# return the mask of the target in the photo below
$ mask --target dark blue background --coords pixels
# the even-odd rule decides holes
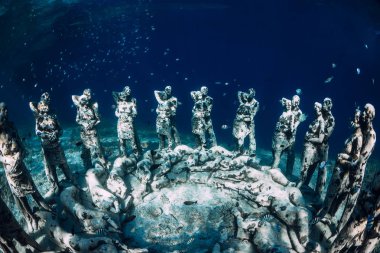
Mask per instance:
[[[291,97],[297,88],[302,89],[301,109],[310,116],[298,132],[298,150],[302,149],[302,139],[308,125],[313,118],[313,103],[329,95],[334,103],[333,111],[337,121],[336,130],[331,139],[332,153],[339,151],[350,132],[348,124],[356,106],[370,102],[380,111],[380,78],[380,2],[374,0],[338,1],[286,0],[194,1],[67,1],[49,3],[22,1],[5,1],[0,21],[0,99],[9,104],[11,116],[20,127],[33,130],[34,120],[26,102],[32,100],[37,101],[42,91],[51,91],[54,106],[61,121],[66,125],[75,124],[75,110],[72,106],[71,95],[81,93],[84,88],[92,87],[105,122],[116,124],[110,91],[121,90],[124,85],[130,85],[138,102],[138,125],[153,128],[156,115],[152,110],[157,106],[152,91],[171,83],[174,93],[182,103],[178,110],[178,126],[180,133],[189,134],[192,102],[188,92],[206,84],[215,102],[213,116],[217,137],[221,142],[232,143],[231,129],[222,130],[221,125],[226,124],[231,126],[237,106],[235,92],[252,87],[256,89],[261,108],[256,119],[258,147],[270,149],[273,128],[282,110],[278,101],[282,97]],[[331,83],[325,84],[324,80],[330,76],[335,76]],[[379,115],[374,122],[376,130],[379,124]],[[356,68],[360,68],[361,74],[357,75]]]

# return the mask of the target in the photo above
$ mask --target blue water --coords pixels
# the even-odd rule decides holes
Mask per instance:
[[[279,98],[292,96],[297,88],[302,89],[301,108],[310,117],[301,125],[297,138],[298,152],[302,150],[302,140],[308,125],[313,118],[313,104],[327,96],[331,97],[334,103],[333,112],[337,122],[331,141],[332,157],[342,148],[344,140],[351,133],[348,124],[356,106],[370,102],[380,111],[380,2],[375,0],[337,1],[289,0],[193,1],[189,0],[125,1],[108,0],[14,1],[3,1],[0,11],[0,99],[9,105],[10,116],[19,127],[23,127],[33,132],[34,119],[28,107],[28,101],[37,101],[42,92],[51,91],[53,104],[60,120],[64,125],[75,125],[75,110],[72,106],[71,94],[81,94],[84,88],[93,88],[104,121],[116,124],[111,91],[122,89],[124,85],[130,85],[138,103],[138,124],[142,128],[153,128],[156,115],[152,110],[157,106],[152,92],[169,84],[173,86],[173,92],[182,103],[178,110],[178,127],[181,134],[191,134],[190,122],[192,102],[188,92],[206,84],[215,103],[213,114],[214,128],[220,142],[232,144],[231,129],[223,130],[221,124],[231,126],[237,107],[236,91],[254,87],[261,107],[256,119],[257,146],[270,150],[274,126],[281,112]],[[376,130],[380,124],[379,115],[374,122]],[[335,76],[330,83],[323,83],[330,76]],[[378,148],[373,155],[379,157]]]

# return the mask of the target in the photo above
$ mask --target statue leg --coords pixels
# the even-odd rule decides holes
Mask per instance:
[[[36,188],[35,192],[31,194],[33,198],[36,202],[38,206],[46,211],[51,212],[52,210],[50,206],[46,203],[44,199],[40,193],[37,189],[38,188]]]
[[[281,149],[272,149],[273,159],[273,161],[271,167],[274,168],[278,168],[280,163],[281,155],[283,150]]]
[[[256,147],[255,130],[255,124],[251,124],[251,130],[249,134],[249,143],[250,141],[249,148],[249,155],[255,156],[256,154]]]
[[[286,176],[291,176],[293,175],[293,171],[295,160],[294,143],[292,143],[287,149],[287,157],[286,172]]]
[[[165,136],[161,134],[158,134],[159,140],[159,148],[157,149],[161,150],[165,148]]]
[[[91,154],[90,149],[83,144],[82,147],[82,151],[81,156],[83,163],[85,171],[86,170],[90,169],[91,167],[92,169]]]
[[[126,140],[124,139],[119,139],[119,156],[122,157],[127,155],[126,148]]]
[[[23,215],[28,225],[28,227],[30,231],[31,232],[38,229],[38,221],[34,214],[33,213],[31,208],[28,202],[26,197],[18,197],[14,195],[14,199],[16,204],[19,208]]]
[[[380,221],[379,216],[377,216],[374,221],[373,225],[369,231],[367,233],[365,238],[363,242],[360,243],[362,246],[358,252],[369,253],[373,252],[376,246],[380,240]]]
[[[208,132],[211,147],[217,146],[216,136],[215,133],[213,129],[212,123],[210,121],[210,125],[207,129],[207,134]]]
[[[45,158],[45,173],[47,177],[48,180],[52,186],[52,190],[55,192],[58,192],[59,190],[58,179],[56,171],[56,166],[54,165],[49,164],[48,159]]]
[[[352,213],[353,212],[359,196],[360,191],[360,187],[358,186],[354,186],[348,194],[347,199],[346,205],[344,209],[343,213],[340,220],[339,219],[338,224],[337,228],[339,232],[345,225],[349,219]]]
[[[327,170],[324,162],[322,162],[318,167],[318,174],[316,186],[316,192],[319,196],[321,199],[322,194],[326,184],[327,178]]]

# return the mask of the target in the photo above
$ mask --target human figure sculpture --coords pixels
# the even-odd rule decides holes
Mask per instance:
[[[332,114],[332,105],[333,107],[332,100],[329,98],[325,98],[323,102],[322,109],[322,116],[325,122],[325,136],[321,146],[321,161],[318,167],[318,172],[320,175],[318,178],[316,185],[316,191],[319,196],[321,196],[326,184],[327,177],[326,164],[328,160],[328,154],[329,146],[328,141],[334,130],[335,126],[335,119],[333,115]]]
[[[62,136],[62,130],[60,125],[55,114],[51,113],[50,108],[50,95],[46,92],[42,94],[40,102],[38,104],[31,102],[29,104],[30,108],[33,112],[36,120],[36,128],[35,126],[36,135],[40,137],[42,149],[44,157],[45,172],[48,179],[52,186],[51,190],[50,190],[48,195],[59,192],[59,186],[57,174],[56,169],[57,165],[62,170],[65,176],[69,180],[73,180],[72,174],[67,162],[64,151],[61,146],[59,138]],[[48,100],[45,98],[49,98]]]
[[[273,157],[272,168],[278,168],[280,161],[282,153],[288,149],[291,145],[291,141],[295,127],[295,119],[294,114],[292,111],[292,104],[290,100],[283,97],[281,101],[284,110],[276,124],[274,135],[272,141],[272,151]]]
[[[363,144],[361,148],[359,158],[354,157],[356,154],[351,157],[343,154],[338,157],[338,162],[342,163],[346,166],[345,170],[349,170],[342,187],[343,193],[338,192],[337,198],[330,200],[331,203],[327,213],[324,218],[328,220],[332,223],[333,221],[332,217],[336,216],[337,211],[340,205],[344,202],[344,208],[342,213],[340,219],[335,218],[337,224],[332,224],[336,231],[337,232],[341,231],[346,224],[354,210],[357,201],[361,190],[362,185],[367,162],[372,153],[373,152],[376,140],[376,134],[374,130],[372,122],[375,116],[375,108],[370,104],[366,104],[360,118],[360,127],[363,138]],[[328,201],[326,205],[327,207]]]
[[[289,147],[286,149],[287,153],[286,176],[292,176],[295,159],[295,153],[294,146],[295,148],[296,135],[299,124],[305,120],[306,116],[304,115],[299,107],[300,103],[300,98],[298,95],[294,95],[291,100],[293,116],[293,132],[291,133],[291,137],[289,141]]]
[[[237,110],[236,115],[233,126],[233,136],[235,137],[236,145],[236,150],[238,154],[242,155],[244,152],[244,139],[249,135],[249,148],[248,153],[251,157],[256,155],[255,126],[254,118],[259,108],[259,102],[254,98],[255,94],[255,90],[251,88],[248,93],[238,91],[239,106]]]
[[[353,170],[357,163],[360,156],[360,152],[362,148],[363,140],[363,136],[362,131],[360,125],[360,110],[356,109],[355,116],[351,123],[353,130],[352,134],[345,142],[345,146],[342,152],[337,155],[337,158],[331,179],[327,190],[326,195],[324,202],[323,207],[319,212],[317,216],[319,218],[326,216],[330,218],[334,217],[339,208],[342,204],[346,202],[349,194],[351,181]]]
[[[175,123],[175,119],[176,111],[178,104],[177,98],[171,95],[172,90],[171,86],[166,86],[164,91],[154,91],[155,97],[158,103],[158,106],[156,110],[157,115],[156,124],[156,130],[160,140],[159,145],[159,150],[163,149],[167,146],[170,150],[175,146],[180,144],[180,140],[177,129]],[[167,142],[167,145],[164,143]]]
[[[132,149],[133,154],[137,157],[139,157],[142,151],[137,133],[135,126],[134,119],[137,115],[137,108],[136,99],[131,96],[131,90],[129,86],[125,86],[122,92],[113,92],[113,97],[117,105],[116,109],[115,114],[118,119],[117,128],[118,137],[119,141],[119,146],[120,156],[127,156],[126,144],[128,141]]]
[[[82,95],[78,96],[73,94],[72,99],[77,109],[76,121],[80,126],[81,130],[80,134],[82,142],[82,152],[81,157],[83,161],[84,166],[86,170],[93,167],[93,163],[95,159],[99,159],[99,160],[105,167],[109,167],[104,156],[102,148],[99,140],[96,126],[100,123],[100,119],[98,111],[98,103],[92,101],[91,89],[85,89]]]
[[[197,146],[201,148],[206,148],[207,144],[207,136],[209,140],[210,147],[217,146],[216,137],[213,128],[211,117],[211,113],[213,105],[213,100],[208,94],[208,89],[206,86],[202,86],[200,91],[192,91],[191,96],[194,101],[192,124],[192,128],[196,139]]]
[[[312,176],[316,168],[321,161],[321,149],[322,143],[325,137],[325,122],[322,116],[322,106],[318,101],[314,105],[315,115],[316,113],[316,119],[310,124],[305,136],[304,148],[302,161],[301,168],[301,178],[299,184],[298,182],[298,187],[306,186],[309,185]],[[318,173],[318,178],[322,177],[321,173]]]
[[[43,198],[37,189],[28,170],[25,165],[23,160],[26,154],[26,151],[18,134],[17,130],[12,122],[8,120],[8,110],[6,104],[2,102],[0,104],[0,160],[2,163],[8,183],[16,203],[20,209],[28,225],[29,231],[34,231],[38,229],[38,219],[34,214],[27,200],[27,195],[31,195],[40,208],[51,211],[50,207],[45,202]]]
[[[17,253],[18,251],[13,241],[14,240],[18,242],[21,246],[25,247],[28,245],[34,248],[36,251],[41,252],[43,251],[40,245],[24,231],[20,224],[16,220],[11,211],[2,199],[0,197],[0,225],[1,223],[0,230],[0,249],[5,253]]]

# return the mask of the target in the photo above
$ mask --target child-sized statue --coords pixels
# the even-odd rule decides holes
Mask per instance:
[[[25,165],[23,160],[26,154],[26,151],[18,134],[17,130],[12,122],[8,120],[8,110],[6,104],[2,102],[0,104],[0,160],[2,163],[8,183],[16,203],[20,209],[28,225],[29,230],[33,231],[38,229],[38,219],[33,212],[27,200],[27,195],[31,195],[40,208],[51,211],[50,207],[45,202],[43,198],[37,189],[28,170]]]
[[[51,190],[49,191],[50,195],[55,194],[59,192],[59,187],[57,174],[56,169],[57,165],[62,170],[65,176],[69,180],[73,180],[73,178],[65,156],[64,150],[61,146],[59,138],[62,134],[62,130],[55,114],[52,113],[50,109],[50,95],[46,92],[42,94],[40,102],[38,104],[31,102],[29,104],[30,108],[33,112],[36,120],[36,128],[35,126],[36,135],[40,137],[42,149],[44,157],[45,172],[48,179],[52,186]]]
[[[255,94],[255,90],[251,88],[248,93],[240,91],[238,93],[239,106],[236,113],[236,117],[234,121],[233,128],[233,135],[236,141],[236,147],[238,154],[242,155],[244,152],[244,141],[247,136],[249,136],[249,148],[248,153],[251,157],[256,155],[255,126],[254,118],[259,108],[259,102],[254,98]]]
[[[77,108],[76,122],[80,125],[81,129],[80,135],[83,143],[82,146],[82,152],[81,156],[83,161],[84,166],[86,170],[93,167],[92,163],[97,159],[101,162],[104,167],[108,167],[108,164],[105,159],[101,145],[99,140],[96,126],[100,123],[100,119],[98,111],[98,103],[92,101],[91,96],[91,90],[86,88],[81,96],[73,95],[72,98],[74,104]]]
[[[137,110],[136,99],[131,96],[131,90],[129,86],[125,86],[122,92],[113,92],[113,97],[117,105],[116,109],[115,114],[118,119],[117,128],[119,143],[120,156],[127,156],[126,143],[129,142],[133,153],[136,157],[140,156],[142,151],[137,133],[134,122],[134,118],[135,118],[137,114]]]

